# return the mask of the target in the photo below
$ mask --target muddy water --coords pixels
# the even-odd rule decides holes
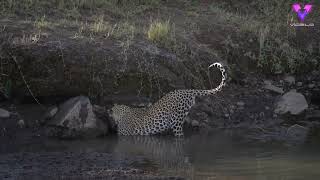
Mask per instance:
[[[130,157],[143,157],[145,163],[137,163],[135,167],[147,170],[156,170],[159,175],[180,176],[190,179],[201,180],[210,180],[214,179],[225,180],[304,180],[318,180],[320,177],[320,152],[318,146],[306,145],[291,147],[279,145],[271,145],[265,144],[261,145],[240,142],[220,133],[209,136],[201,136],[197,135],[180,139],[176,139],[173,137],[112,137],[95,140],[77,141],[65,141],[49,140],[41,144],[21,146],[17,152],[48,153],[56,152],[80,153],[84,153],[88,154],[95,153],[109,154],[114,157],[118,157],[124,155]]]
[[[32,137],[24,139],[20,137],[21,142],[15,143],[14,147],[7,144],[1,144],[0,153],[0,179],[7,177],[10,179],[15,179],[15,177],[26,177],[35,175],[43,179],[42,177],[49,177],[53,171],[59,174],[52,177],[66,177],[81,172],[85,174],[89,172],[94,174],[98,171],[109,169],[116,169],[120,167],[133,167],[165,176],[179,176],[187,179],[200,180],[212,180],[214,179],[221,180],[320,180],[320,146],[313,144],[307,144],[295,146],[287,146],[279,144],[260,144],[244,142],[240,141],[233,136],[229,136],[221,132],[217,132],[210,135],[197,135],[187,136],[182,139],[167,136],[155,137],[119,137],[113,136],[91,140],[79,140],[67,141],[48,139],[39,139]],[[22,113],[27,120],[29,116],[22,111]],[[34,113],[29,118],[35,119]],[[26,112],[32,112],[29,108]]]

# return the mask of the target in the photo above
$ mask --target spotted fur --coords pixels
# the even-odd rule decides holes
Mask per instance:
[[[132,108],[128,106],[122,105],[114,105],[110,114],[113,118],[117,126],[119,135],[152,135],[161,133],[170,130],[172,130],[175,136],[183,136],[183,131],[182,127],[184,122],[184,119],[187,115],[192,106],[195,104],[195,98],[198,96],[202,96],[213,95],[220,91],[225,84],[226,79],[226,75],[224,67],[219,63],[215,63],[211,65],[210,64],[209,68],[214,67],[218,68],[221,72],[222,76],[221,82],[218,87],[208,90],[195,90],[191,89],[187,90],[176,90],[169,93],[164,96],[158,101],[149,108]]]

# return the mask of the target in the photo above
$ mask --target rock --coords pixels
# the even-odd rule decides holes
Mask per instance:
[[[22,120],[19,120],[17,124],[19,124],[17,125],[21,128],[25,127],[25,123],[24,120],[20,119]]]
[[[304,84],[301,82],[297,82],[297,86],[300,87]]]
[[[191,122],[192,127],[199,127],[200,125],[200,123],[196,120],[192,120],[192,124]]]
[[[108,130],[108,128],[106,124],[96,117],[93,111],[93,108],[88,97],[78,96],[67,101],[59,106],[59,110],[56,115],[52,119],[48,121],[47,126],[47,135],[55,137],[64,138],[89,137],[95,137],[106,134]]]
[[[292,89],[288,92],[297,92],[297,90],[296,89]]]
[[[320,71],[317,71],[315,70],[310,73],[314,76],[319,76],[320,75]]]
[[[106,108],[98,105],[93,105],[93,111],[97,113],[106,113]]]
[[[281,88],[275,86],[271,84],[271,81],[265,81],[264,84],[265,82],[264,88],[273,92],[280,93],[278,94],[283,94],[284,92],[285,91]]]
[[[237,106],[242,106],[242,107],[246,104],[244,102],[240,101],[238,103],[237,101]]]
[[[212,108],[207,105],[209,104],[201,104],[203,105],[199,106],[199,110],[203,111],[204,112],[209,115],[211,115],[213,113],[213,109]]]
[[[264,80],[264,84],[267,85],[271,85],[272,83],[272,81],[268,80]]]
[[[56,106],[52,106],[48,108],[46,112],[45,112],[43,116],[40,120],[39,122],[40,124],[44,124],[54,117],[58,111],[58,107]]]
[[[10,116],[10,114],[7,110],[0,108],[0,118],[9,118]]]
[[[198,112],[200,113],[196,113],[197,119],[201,120],[202,121],[208,119],[208,114],[207,114],[204,112]]]
[[[186,118],[185,116],[185,121],[186,123],[191,125],[192,123],[192,121],[190,117],[188,115]]]
[[[284,79],[284,81],[290,85],[296,84],[295,83],[295,78],[292,76],[286,76]]]
[[[309,130],[309,129],[300,125],[296,124],[294,125],[293,125],[287,129],[287,136],[288,140],[293,141],[304,142],[306,140]]]
[[[45,117],[47,118],[51,118],[55,116],[58,111],[58,107],[54,106],[47,109],[49,110],[47,111]]]
[[[308,88],[313,89],[315,86],[315,84],[308,84]]]
[[[293,115],[297,115],[301,113],[307,109],[308,108],[308,104],[304,96],[300,93],[290,91],[282,96],[278,102],[276,104],[275,113],[280,114],[284,114],[289,113]]]

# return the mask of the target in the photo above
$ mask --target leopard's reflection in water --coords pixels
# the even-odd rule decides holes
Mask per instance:
[[[185,150],[185,146],[187,142],[185,138],[177,138],[170,136],[120,136],[115,147],[114,152],[115,153],[136,155],[146,157],[150,160],[150,164],[146,165],[150,168],[155,167],[153,168],[159,169],[167,174],[171,172],[173,176],[178,174],[185,177],[192,177],[194,168],[191,162],[190,157],[186,154]],[[149,168],[145,167],[143,168]]]

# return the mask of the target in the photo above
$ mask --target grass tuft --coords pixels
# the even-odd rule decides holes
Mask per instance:
[[[91,30],[96,33],[109,32],[112,28],[112,27],[108,22],[104,21],[104,16],[99,16],[96,20],[91,26]]]
[[[158,21],[156,21],[151,23],[147,32],[147,37],[150,41],[158,43],[162,43],[168,40],[169,39],[169,35],[171,30],[169,21],[162,22]]]
[[[50,23],[46,20],[46,16],[44,14],[41,18],[36,20],[34,24],[36,28],[37,27],[39,29],[45,28],[49,27]]]

